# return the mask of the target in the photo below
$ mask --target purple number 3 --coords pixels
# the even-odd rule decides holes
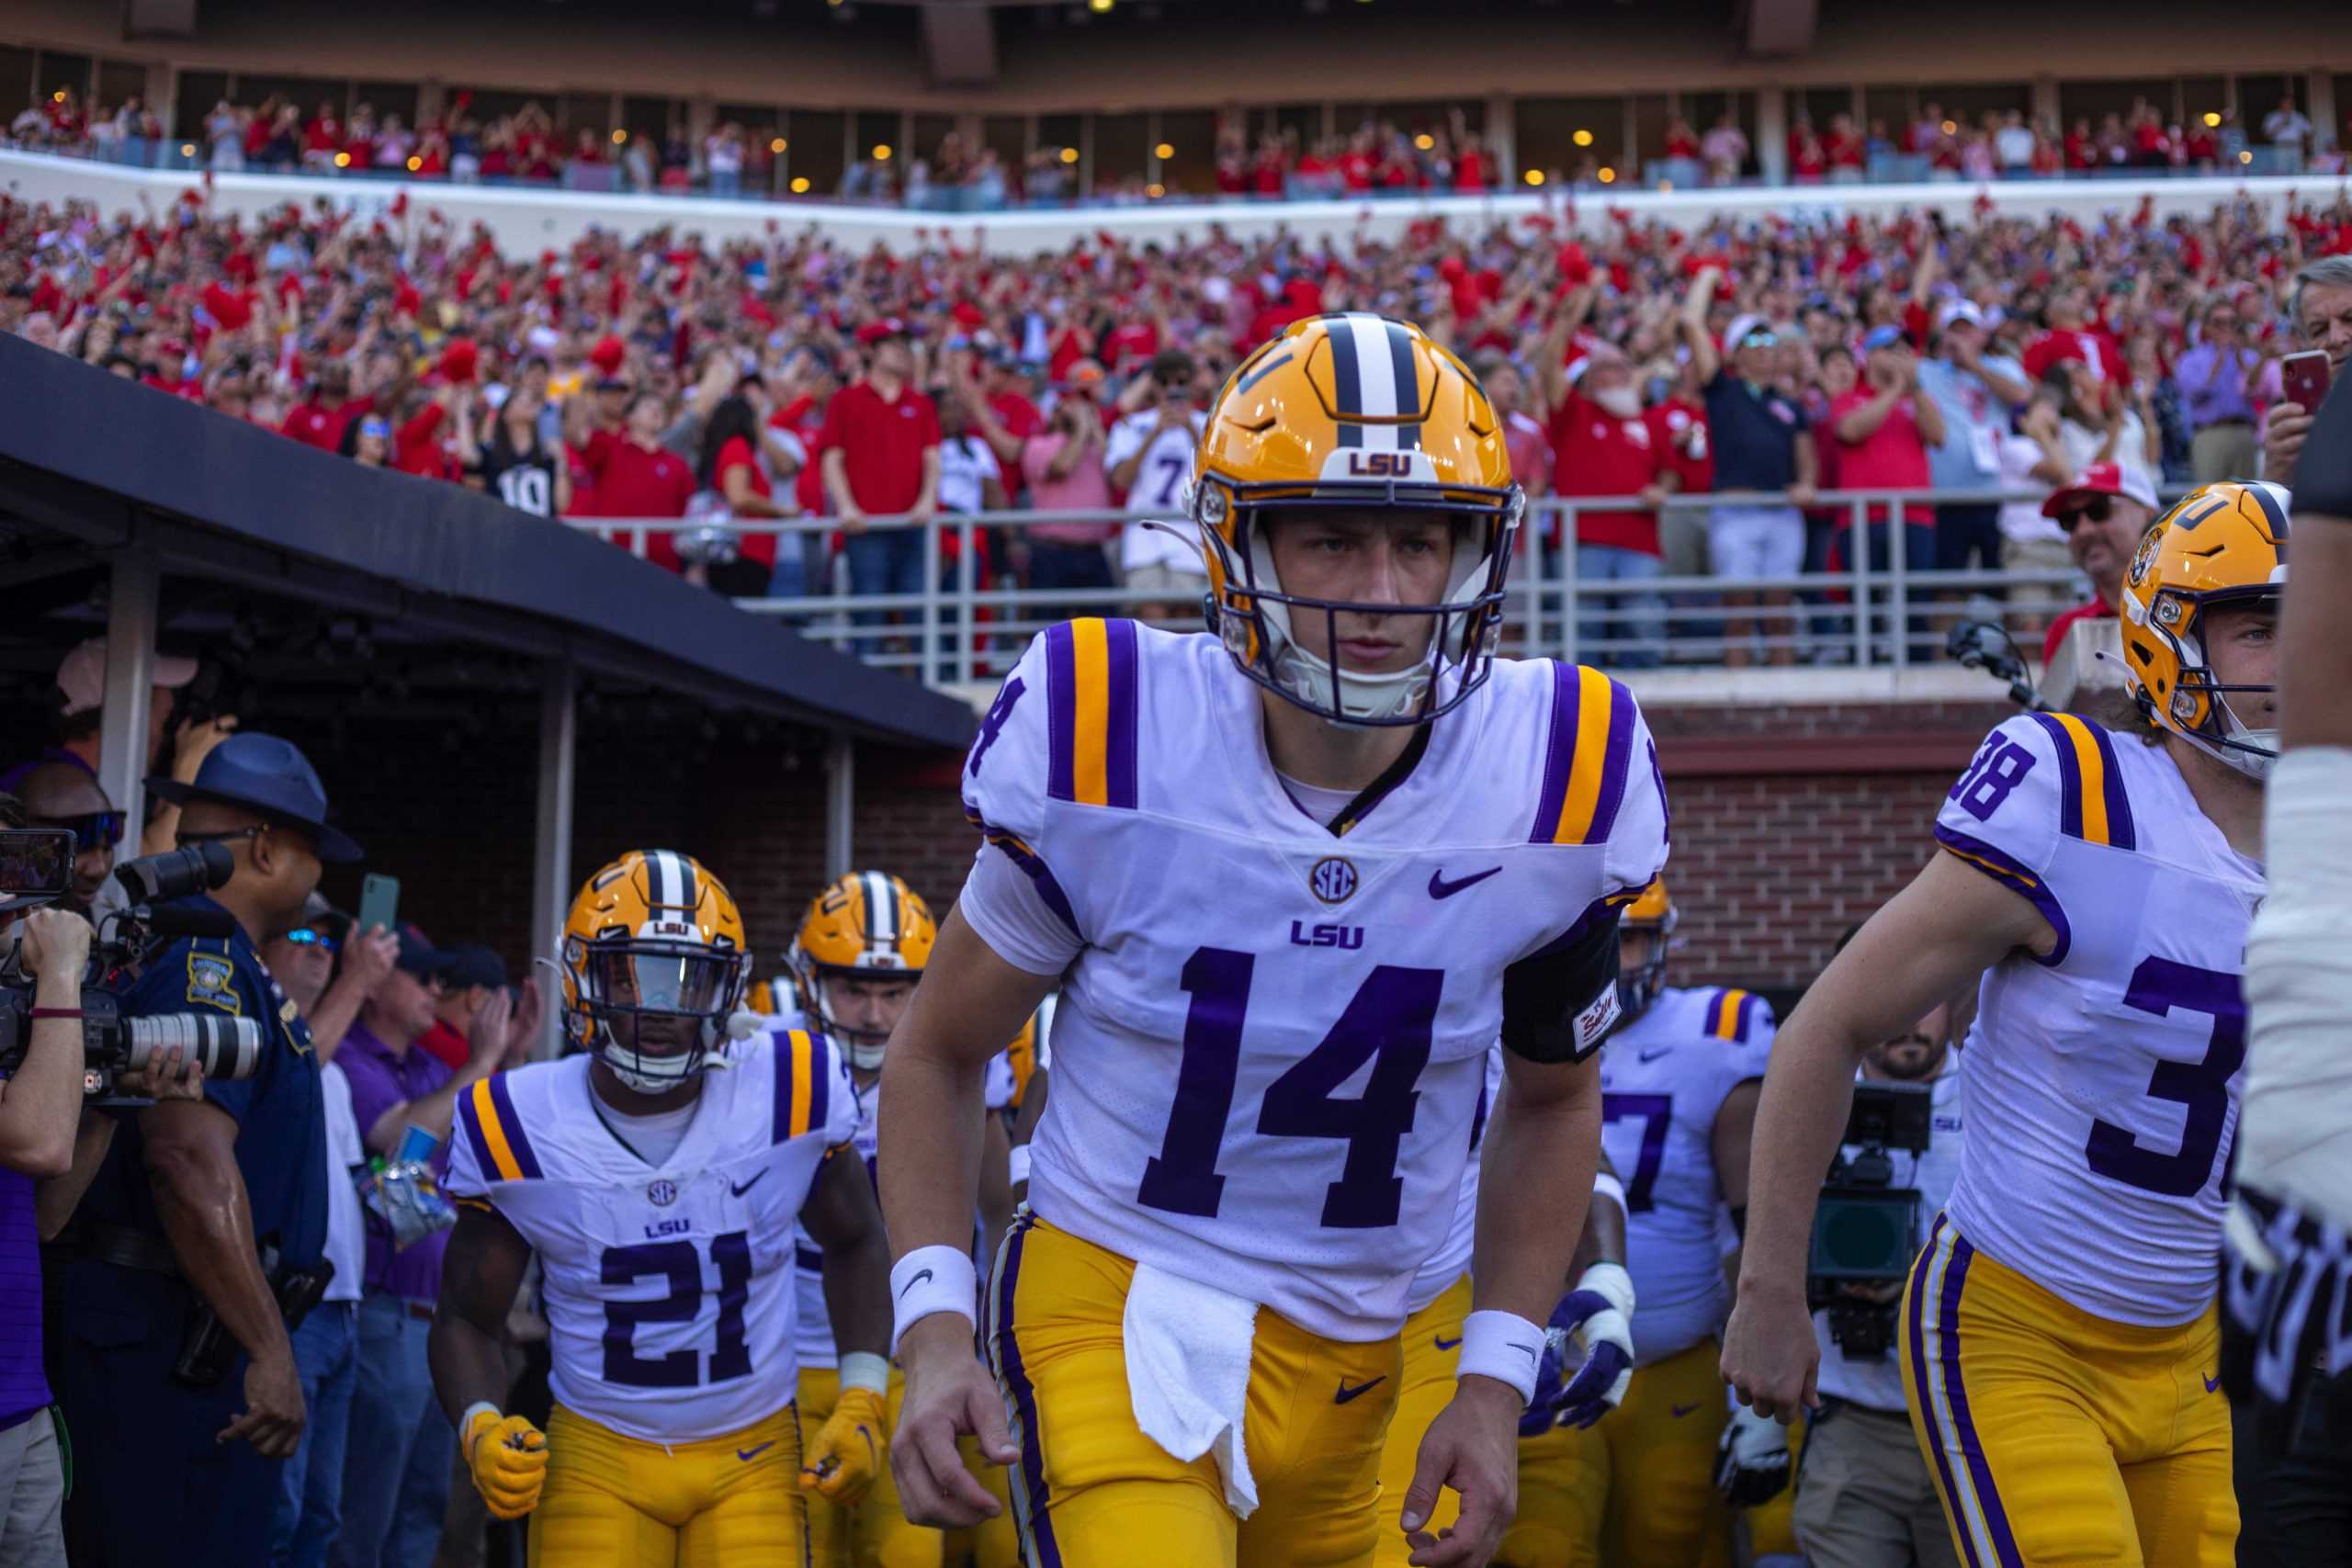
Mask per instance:
[[[2182,1104],[2186,1109],[2177,1153],[2166,1154],[2142,1146],[2129,1131],[2102,1120],[2095,1122],[2085,1150],[2091,1170],[2141,1190],[2177,1198],[2192,1196],[2203,1189],[2212,1173],[2230,1105],[2229,1082],[2243,1064],[2245,1051],[2245,1011],[2239,976],[2151,955],[2135,968],[2123,999],[2127,1006],[2163,1018],[2177,1008],[2212,1017],[2210,1046],[2199,1063],[2161,1061],[2155,1066],[2147,1091],[2151,1097]]]
[[[1979,821],[1987,821],[2033,767],[2035,759],[2030,750],[1997,736],[1989,739],[1970,769],[1948,795]]]

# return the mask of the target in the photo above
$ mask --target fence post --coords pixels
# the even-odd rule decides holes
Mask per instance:
[[[1899,498],[1890,498],[1888,508],[1888,536],[1890,558],[1890,634],[1893,639],[1893,663],[1898,673],[1907,668],[1909,654],[1907,615],[1908,592],[1907,562],[1908,521],[1902,514],[1902,503]]]
[[[1853,611],[1855,664],[1858,671],[1871,664],[1871,618],[1866,502],[1858,495],[1850,499],[1848,547]]]
[[[1580,508],[1573,502],[1564,506],[1561,516],[1560,570],[1560,599],[1562,622],[1561,658],[1572,666],[1579,660],[1578,594],[1580,580],[1576,539]]]
[[[921,608],[920,667],[917,678],[927,686],[933,682],[937,666],[940,605],[939,584],[939,525],[936,514],[922,525],[923,569]]]
[[[956,619],[959,628],[958,649],[956,666],[959,682],[967,685],[975,680],[975,644],[978,636],[977,608],[974,598],[976,579],[975,537],[969,514],[963,514],[957,523],[959,547]]]

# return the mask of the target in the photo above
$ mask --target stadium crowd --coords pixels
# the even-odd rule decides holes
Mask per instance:
[[[1782,578],[1844,560],[1850,507],[1815,504],[1808,490],[1979,491],[1977,500],[1903,506],[1899,545],[1906,568],[2065,570],[2064,508],[2035,506],[2098,465],[2116,470],[2098,488],[2152,504],[2166,486],[2288,471],[2309,415],[2282,399],[2279,362],[2296,349],[2324,348],[2339,371],[2352,343],[2352,204],[2304,202],[2274,225],[2245,201],[2159,220],[2151,198],[2095,222],[1972,211],[1676,229],[1614,209],[1599,233],[1541,215],[1471,235],[1424,220],[1396,243],[1240,240],[1215,226],[1181,246],[1136,245],[1107,229],[1061,253],[1015,261],[937,243],[907,257],[787,233],[715,246],[689,229],[589,236],[568,250],[509,255],[403,194],[369,222],[317,204],[248,222],[209,212],[195,191],[165,211],[124,215],[0,200],[0,329],[360,463],[488,490],[537,514],[670,522],[647,543],[650,558],[737,596],[918,592],[923,548],[915,531],[865,528],[866,518],[1100,510],[1159,520],[1176,513],[1190,442],[1207,398],[1250,348],[1318,311],[1368,310],[1419,321],[1480,371],[1508,421],[1517,473],[1532,497],[1634,499],[1577,513],[1579,576]],[[1198,557],[1164,527],[1068,520],[978,530],[975,578],[984,587],[1164,593],[1144,614],[1198,602]],[[1654,640],[1655,599],[1630,586],[1593,634]],[[1786,490],[1791,507],[1668,505],[1671,495]],[[830,517],[833,531],[735,534],[733,521]],[[1873,568],[1894,547],[1882,507],[1871,517]],[[1637,664],[1657,651],[1629,645],[1610,657]]]

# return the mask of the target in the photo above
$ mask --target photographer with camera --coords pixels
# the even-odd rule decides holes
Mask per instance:
[[[1846,1301],[1814,1314],[1820,1348],[1820,1409],[1811,1416],[1799,1466],[1793,1519],[1796,1537],[1814,1568],[1959,1568],[1960,1562],[1925,1460],[1912,1435],[1900,1368],[1891,1348],[1903,1283],[1899,1278],[1880,1283],[1843,1282],[1837,1291]],[[1961,1003],[1939,1006],[1900,1036],[1868,1050],[1857,1083],[1927,1087],[1930,1097],[1930,1137],[1926,1150],[1885,1149],[1887,1186],[1917,1192],[1918,1217],[1939,1211],[1959,1176],[1963,1128],[1962,1077],[1951,1042]],[[1868,1152],[1862,1145],[1841,1146],[1840,1169],[1853,1169]]]
[[[105,1459],[85,1468],[68,1515],[81,1562],[125,1567],[174,1561],[249,1563],[265,1560],[280,1470],[302,1434],[305,1412],[288,1332],[325,1287],[325,1117],[317,1062],[300,1012],[261,964],[256,942],[297,923],[326,863],[356,862],[359,847],[326,822],[326,799],[314,770],[295,746],[271,736],[240,732],[213,748],[192,781],[152,780],[149,787],[181,809],[180,842],[228,853],[230,872],[213,889],[162,905],[178,930],[209,923],[228,934],[175,940],[147,962],[120,1001],[125,1017],[179,1013],[258,1024],[260,1047],[249,1076],[208,1077],[201,1101],[163,1101],[125,1119],[70,1231],[65,1342],[58,1359],[64,1404],[82,1450]]]

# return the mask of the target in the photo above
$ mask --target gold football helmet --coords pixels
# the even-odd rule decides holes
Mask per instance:
[[[1332,721],[1353,725],[1419,725],[1453,708],[1488,677],[1501,624],[1504,583],[1525,498],[1511,478],[1502,425],[1475,375],[1415,325],[1377,315],[1347,313],[1300,321],[1243,361],[1214,399],[1197,451],[1190,502],[1208,574],[1207,616],[1237,665],[1250,680]],[[1453,513],[1458,524],[1446,593],[1437,604],[1360,605],[1286,592],[1275,570],[1266,526],[1282,508]],[[1427,661],[1385,674],[1351,671],[1299,646],[1295,617],[1322,615],[1336,649],[1339,613],[1351,611],[1429,622]]]
[[[2245,698],[2270,694],[2274,687],[2217,682],[2204,644],[2206,615],[2217,606],[2276,604],[2286,585],[2289,495],[2281,487],[2267,482],[2223,481],[2201,487],[2185,495],[2150,526],[2128,570],[2119,608],[2127,689],[2150,721],[2255,778],[2266,778],[2278,755],[2276,727],[2248,725],[2236,711]]]
[[[844,874],[811,899],[788,958],[803,1013],[817,1028],[843,1045],[854,1067],[869,1073],[879,1069],[889,1030],[839,1018],[827,995],[828,980],[919,979],[936,939],[936,926],[925,902],[899,877],[876,871]]]
[[[673,851],[629,852],[594,874],[576,897],[558,947],[564,1030],[572,1047],[596,1052],[628,1088],[651,1095],[674,1089],[706,1068],[745,988],[750,964],[741,917],[728,889],[691,857]]]
[[[1646,933],[1649,941],[1645,958],[1628,971],[1621,970],[1618,992],[1627,1023],[1646,1010],[1661,994],[1670,938],[1679,917],[1661,876],[1649,883],[1622,912],[1621,931]]]

